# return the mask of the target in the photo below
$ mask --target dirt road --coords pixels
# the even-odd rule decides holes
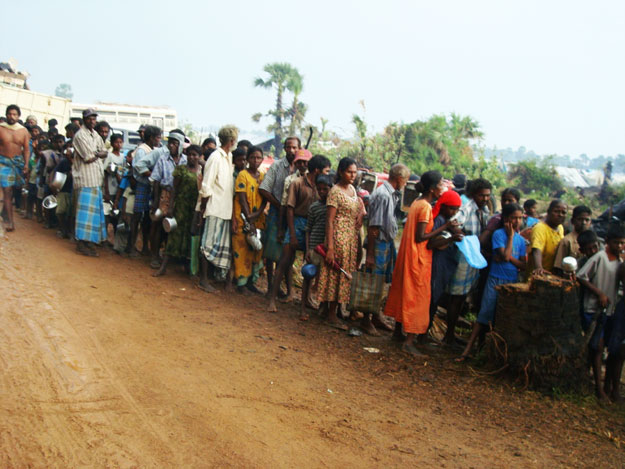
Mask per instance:
[[[406,359],[384,338],[350,338],[315,321],[299,323],[295,311],[283,306],[276,316],[263,312],[264,301],[257,297],[221,294],[208,295],[195,288],[189,279],[172,269],[165,278],[153,279],[145,261],[123,259],[104,249],[99,259],[76,256],[73,243],[60,240],[36,223],[19,220],[16,231],[0,239],[0,467],[266,467],[386,467],[426,463],[438,467],[621,467],[625,461],[623,413],[536,396],[532,393],[515,391],[506,383],[478,377],[440,352],[422,361]],[[381,354],[368,354],[362,346],[380,347]]]

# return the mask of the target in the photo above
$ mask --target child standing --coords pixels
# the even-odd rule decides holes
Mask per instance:
[[[263,153],[261,147],[251,146],[247,154],[247,168],[240,171],[235,181],[235,196],[233,209],[234,231],[232,238],[234,265],[234,279],[239,293],[243,293],[246,289],[254,293],[261,293],[255,285],[262,267],[262,249],[258,251],[253,250],[246,238],[249,233],[255,234],[257,229],[265,229],[264,209],[267,203],[259,193],[259,187],[264,175],[258,170],[263,160]],[[247,221],[250,231],[243,230]]]
[[[308,211],[312,203],[318,199],[316,188],[316,177],[321,174],[327,174],[331,166],[330,160],[322,155],[316,155],[309,159],[310,154],[302,154],[298,151],[295,161],[299,159],[307,159],[307,165],[308,171],[290,184],[287,202],[287,231],[283,243],[283,251],[275,275],[274,282],[268,295],[269,301],[268,312],[277,312],[275,300],[280,286],[280,279],[291,270],[297,250],[305,251],[305,233]],[[304,303],[306,298],[301,298]]]
[[[113,214],[113,210],[117,207],[114,204],[120,182],[121,182],[124,168],[125,158],[121,151],[123,143],[123,136],[120,134],[113,134],[110,138],[111,148],[104,162],[104,174],[102,192],[103,190],[103,201],[105,205],[104,209],[107,225],[112,224],[114,233],[117,229],[118,217]]]
[[[592,334],[589,343],[589,351],[595,384],[596,393],[599,400],[606,401],[610,393],[614,398],[614,391],[618,396],[618,385],[614,389],[613,380],[616,373],[620,376],[614,368],[619,360],[615,358],[614,353],[611,362],[609,358],[606,370],[605,385],[601,387],[601,370],[603,349],[612,330],[619,329],[614,325],[620,326],[623,314],[619,304],[619,314],[616,322],[614,317],[619,279],[617,275],[619,269],[621,252],[625,249],[625,230],[622,226],[614,224],[610,226],[606,237],[607,243],[605,250],[601,250],[591,257],[577,273],[578,280],[586,290],[583,301],[583,328],[587,333]],[[613,343],[617,340],[612,336],[609,343]]]
[[[562,266],[562,260],[566,257],[573,257],[576,259],[580,259],[582,255],[579,248],[578,239],[579,234],[589,229],[591,224],[591,209],[586,206],[576,206],[573,211],[571,222],[573,227],[573,231],[566,235],[560,242],[556,251],[556,256],[554,264],[554,269],[559,276],[563,273]]]
[[[463,236],[461,229],[457,229],[452,233],[448,232],[449,236],[438,236],[428,241],[427,248],[433,251],[432,258],[432,267],[430,313],[430,327],[436,311],[438,304],[450,281],[458,265],[457,248],[454,242],[462,240]],[[442,226],[446,225],[458,212],[462,204],[461,196],[457,192],[448,190],[438,199],[432,213],[434,220],[433,230],[436,230]]]
[[[325,234],[327,207],[326,203],[328,194],[333,184],[330,176],[322,174],[316,177],[316,186],[319,199],[310,205],[308,212],[305,236],[305,258],[306,262],[316,265],[319,270],[324,259],[317,253],[314,250],[317,245],[325,243]],[[302,290],[302,299],[300,311],[300,320],[306,321],[310,318],[306,311],[307,303],[310,304],[310,290],[311,280],[304,278]],[[314,279],[316,280],[318,276],[318,272]]]
[[[532,227],[539,222],[537,209],[538,205],[536,200],[532,199],[529,199],[524,202],[523,207],[525,212],[523,226],[522,224],[522,229],[528,228]]]
[[[509,204],[504,206],[502,212],[505,227],[495,231],[492,238],[492,248],[494,255],[484,292],[479,313],[468,342],[462,354],[456,361],[463,362],[469,357],[476,339],[486,327],[491,327],[494,322],[497,300],[497,293],[496,286],[518,281],[519,271],[525,269],[527,260],[525,242],[518,232],[523,221],[523,209],[517,204]]]
[[[599,248],[599,240],[595,232],[589,229],[583,232],[578,236],[577,241],[579,246],[580,256],[578,260],[578,272],[588,260],[598,252]]]
[[[72,154],[66,150],[69,148],[65,146],[65,150],[53,172],[66,174],[66,179],[64,184],[60,189],[56,188],[53,189],[57,199],[56,215],[59,221],[59,230],[56,235],[62,238],[70,239],[73,215],[72,193],[73,189],[73,179],[71,169],[72,165],[68,155]]]

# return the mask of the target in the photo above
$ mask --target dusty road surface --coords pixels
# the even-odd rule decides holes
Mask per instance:
[[[120,467],[124,468],[267,467],[393,467],[422,464],[432,467],[622,467],[625,463],[623,413],[613,407],[603,410],[590,401],[555,400],[515,390],[508,381],[480,376],[465,366],[456,366],[444,352],[434,352],[428,360],[406,359],[385,338],[350,338],[315,321],[300,323],[294,310],[284,306],[274,315],[262,311],[266,303],[259,297],[203,293],[173,267],[165,278],[153,279],[145,261],[124,259],[105,249],[99,259],[78,257],[71,242],[60,240],[36,223],[18,220],[17,231],[0,239],[0,468]],[[366,353],[362,346],[380,347],[381,354]]]

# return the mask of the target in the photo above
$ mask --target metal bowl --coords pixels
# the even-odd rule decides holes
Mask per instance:
[[[162,222],[163,228],[167,233],[171,232],[177,228],[177,222],[175,218],[173,217],[166,217],[168,218],[164,218]]]
[[[574,273],[577,269],[578,264],[576,259],[574,257],[568,256],[562,259],[562,270],[567,273]]]
[[[159,208],[157,208],[154,213],[150,213],[150,217],[152,221],[157,221],[161,220],[164,216],[164,215],[163,211]]]
[[[52,182],[51,181],[50,186],[58,190],[61,190],[65,183],[67,179],[67,174],[59,172],[55,172],[54,178]]]
[[[255,233],[251,233],[247,234],[246,239],[251,248],[255,251],[259,251],[262,250],[263,246],[261,240],[261,232],[258,228]]]
[[[43,199],[42,203],[42,207],[49,210],[53,209],[57,207],[57,200],[55,196],[53,195],[49,195]]]

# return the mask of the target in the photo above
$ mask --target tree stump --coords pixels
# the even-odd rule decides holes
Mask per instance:
[[[585,388],[587,380],[587,369],[586,350],[581,331],[578,289],[577,282],[549,275],[531,278],[530,282],[497,286],[498,296],[495,333],[491,335],[489,350],[491,358],[502,364],[507,364],[509,369],[531,387],[543,391],[580,391]]]

